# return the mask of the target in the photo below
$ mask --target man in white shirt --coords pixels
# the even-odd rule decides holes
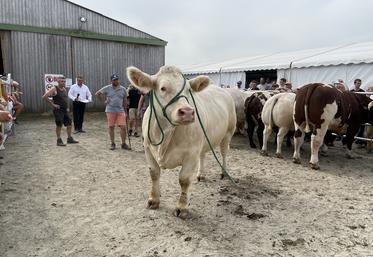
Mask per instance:
[[[267,85],[265,82],[265,80],[262,76],[260,79],[260,84],[258,86],[259,90],[264,91],[264,90],[268,90]]]
[[[75,132],[73,133],[86,133],[83,129],[84,114],[85,110],[86,103],[91,102],[92,100],[92,95],[89,89],[85,84],[84,86],[84,80],[83,76],[78,76],[77,79],[77,83],[71,86],[71,87],[68,93],[68,97],[73,101],[73,119]]]

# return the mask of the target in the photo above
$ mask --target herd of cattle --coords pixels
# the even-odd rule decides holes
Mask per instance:
[[[294,134],[294,152],[293,159],[294,163],[300,163],[300,148],[304,141],[305,133],[312,133],[311,140],[311,155],[310,164],[313,169],[319,169],[318,158],[318,153],[321,146],[324,152],[328,149],[324,142],[325,136],[329,131],[345,137],[341,140],[346,147],[346,157],[352,158],[351,150],[354,139],[362,124],[373,124],[373,102],[370,98],[363,94],[358,94],[346,91],[342,92],[330,85],[318,83],[312,83],[299,88],[296,93],[290,92],[277,94],[273,92],[242,92],[236,89],[229,89],[228,92],[233,98],[237,109],[237,131],[241,131],[245,120],[247,124],[247,133],[249,138],[250,146],[256,148],[253,138],[255,127],[257,128],[258,139],[263,155],[267,155],[267,147],[268,139],[273,129],[277,130],[277,145],[276,156],[282,159],[281,148],[285,136],[287,136],[287,144],[291,145],[290,139]],[[373,129],[370,125],[367,130],[367,137],[373,138]],[[368,151],[372,151],[372,141],[367,144]]]
[[[287,143],[291,143],[288,131],[294,131],[294,162],[300,163],[300,148],[303,142],[305,133],[312,132],[311,143],[311,168],[318,169],[318,152],[323,143],[324,137],[328,129],[346,135],[343,141],[347,146],[347,156],[351,157],[351,149],[354,138],[363,122],[373,124],[373,104],[368,96],[345,92],[341,92],[331,86],[322,84],[311,84],[303,86],[295,93],[243,92],[236,89],[225,89],[212,85],[207,76],[199,76],[193,79],[186,80],[178,68],[171,66],[163,66],[156,75],[149,75],[134,67],[127,68],[127,76],[132,84],[144,92],[150,92],[150,105],[145,114],[142,126],[145,154],[150,173],[152,184],[148,201],[148,208],[157,209],[160,203],[160,193],[159,182],[161,169],[171,169],[181,166],[179,177],[181,192],[174,214],[179,217],[187,216],[188,200],[188,190],[192,179],[196,174],[199,181],[203,179],[205,154],[213,148],[220,147],[223,169],[227,168],[226,158],[231,139],[236,130],[242,132],[246,125],[251,147],[256,147],[253,137],[256,126],[260,146],[263,154],[267,154],[267,147],[268,139],[273,129],[277,129],[277,146],[276,155],[281,158],[281,147],[284,137],[288,134]]]

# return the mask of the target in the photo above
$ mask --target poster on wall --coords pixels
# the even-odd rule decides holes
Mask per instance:
[[[64,75],[60,74],[45,74],[44,79],[44,88],[45,92],[46,92],[53,87],[58,85],[58,78]]]

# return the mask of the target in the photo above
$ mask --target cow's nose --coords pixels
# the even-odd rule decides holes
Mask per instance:
[[[178,110],[178,115],[181,119],[183,121],[194,121],[194,109],[189,107],[183,107]]]

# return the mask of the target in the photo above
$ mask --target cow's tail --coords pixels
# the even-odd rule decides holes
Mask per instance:
[[[311,132],[310,126],[309,123],[309,115],[308,108],[310,99],[314,91],[319,85],[320,84],[314,84],[313,86],[309,87],[306,93],[306,96],[304,102],[304,109],[305,121],[306,125],[305,128],[305,132],[307,133]]]
[[[270,108],[270,115],[269,126],[272,130],[274,126],[275,126],[273,116],[273,111],[276,104],[278,102],[279,96],[275,97],[277,96],[275,96],[271,104],[273,105]]]

